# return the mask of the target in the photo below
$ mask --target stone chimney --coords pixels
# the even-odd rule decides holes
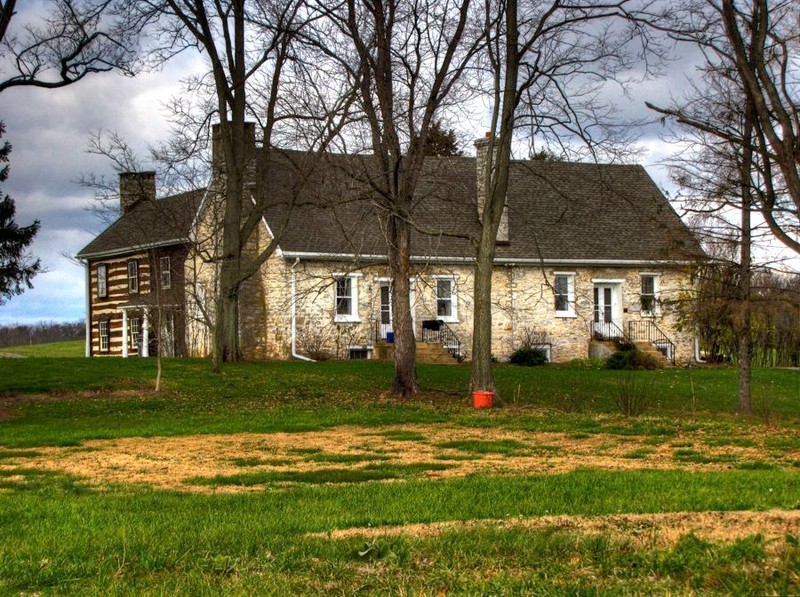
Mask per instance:
[[[487,162],[489,147],[492,142],[492,136],[490,132],[487,132],[484,138],[477,139],[474,143],[476,150],[477,213],[479,221],[483,222],[483,214],[485,206],[486,194],[488,181]],[[502,213],[497,235],[496,243],[501,244],[505,244],[509,243],[509,230],[508,207],[506,202]]]
[[[212,156],[213,172],[214,176],[220,175],[225,171],[224,151],[222,143],[221,124],[217,123],[212,125]],[[256,152],[255,127],[255,123],[251,122],[245,122],[244,129],[245,158],[248,163],[247,165],[248,173],[253,176],[255,167],[254,160]]]
[[[154,201],[156,198],[156,173],[152,171],[146,171],[144,172],[129,172],[121,173],[119,179],[120,207],[120,215],[124,215],[131,211],[136,204],[143,200],[149,200]]]

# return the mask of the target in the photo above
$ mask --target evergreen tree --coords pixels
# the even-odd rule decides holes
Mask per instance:
[[[38,220],[26,227],[19,227],[14,219],[16,209],[12,197],[0,193],[0,261],[0,305],[12,296],[20,294],[24,291],[25,287],[32,288],[31,280],[41,269],[40,260],[32,258],[25,252],[39,229],[40,224]],[[9,171],[8,163],[12,145],[6,140],[0,147],[0,164],[4,164],[0,170],[0,183],[8,179]],[[5,131],[5,125],[0,121],[0,139]]]

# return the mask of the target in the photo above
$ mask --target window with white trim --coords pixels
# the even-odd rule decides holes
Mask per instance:
[[[358,322],[358,302],[357,275],[337,275],[334,277],[335,285],[335,313],[334,322]]]
[[[555,310],[556,317],[575,317],[575,273],[562,273],[556,272],[554,276],[553,290],[554,294]]]
[[[109,352],[109,320],[101,320],[98,327],[99,331],[99,348],[101,352]]]
[[[138,261],[134,260],[130,260],[127,264],[128,283],[129,289],[129,293],[139,293],[139,287]]]
[[[455,277],[435,277],[436,291],[436,309],[437,319],[447,322],[458,322],[457,309],[457,297]]]
[[[130,319],[130,348],[133,350],[138,350],[139,346],[139,342],[141,329],[141,321],[139,317],[135,317]]]
[[[171,288],[171,281],[170,258],[169,256],[160,257],[159,263],[160,281],[161,289],[165,290]]]
[[[106,298],[108,295],[108,266],[105,264],[101,264],[97,266],[97,298]]]
[[[641,285],[640,302],[642,316],[654,316],[658,314],[658,302],[657,298],[658,288],[658,276],[653,274],[640,274]]]

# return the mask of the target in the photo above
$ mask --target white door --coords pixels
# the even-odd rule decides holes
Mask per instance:
[[[390,282],[382,282],[380,286],[380,308],[379,331],[379,338],[383,340],[387,339],[387,334],[393,331],[392,326],[393,317],[392,316],[392,307],[391,303],[392,295]]]
[[[597,284],[594,288],[594,327],[595,335],[603,339],[614,339],[621,338],[622,333],[621,328],[621,318],[619,313],[618,294],[618,289],[615,285],[603,284]]]

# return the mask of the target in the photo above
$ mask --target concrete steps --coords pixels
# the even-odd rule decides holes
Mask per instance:
[[[664,365],[664,367],[673,367],[672,362],[657,348],[649,342],[645,341],[637,341],[633,343],[635,347],[642,352],[650,355]]]
[[[416,358],[418,363],[425,364],[436,364],[453,365],[458,364],[458,360],[453,357],[443,345],[434,343],[417,342],[416,347]],[[374,349],[374,358],[381,360],[392,360],[394,356],[394,345],[387,343],[377,343]]]

